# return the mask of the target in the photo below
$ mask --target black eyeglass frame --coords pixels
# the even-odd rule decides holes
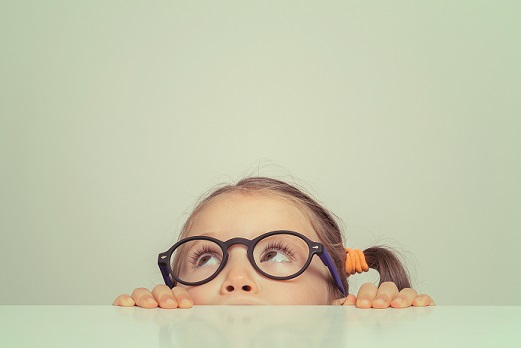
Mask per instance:
[[[314,255],[318,255],[321,260],[330,272],[336,285],[345,298],[346,292],[337,270],[332,260],[323,244],[312,241],[305,236],[297,232],[285,230],[278,230],[262,234],[251,240],[244,238],[236,237],[223,242],[215,238],[208,236],[193,236],[185,238],[179,241],[166,251],[158,255],[158,265],[162,274],[165,284],[171,288],[174,288],[174,280],[182,284],[189,286],[195,286],[204,284],[214,279],[222,270],[226,266],[228,258],[228,248],[236,244],[241,244],[247,246],[247,256],[254,269],[262,275],[268,278],[276,280],[287,280],[295,278],[302,274],[308,267],[311,262]],[[301,270],[289,276],[278,277],[266,273],[259,268],[254,259],[253,251],[256,245],[263,239],[278,234],[289,234],[300,238],[305,241],[309,248],[309,253],[308,258]],[[180,279],[173,274],[169,261],[174,251],[178,246],[193,240],[207,240],[219,245],[222,251],[222,258],[221,263],[216,271],[209,277],[201,281],[195,282],[187,282]]]

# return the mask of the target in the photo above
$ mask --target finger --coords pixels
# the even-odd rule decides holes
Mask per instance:
[[[158,303],[161,308],[166,308],[170,309],[178,307],[178,303],[174,297],[172,290],[167,286],[163,284],[159,284],[153,288],[152,293],[154,300]]]
[[[413,289],[409,288],[403,288],[398,294],[395,298],[395,299],[391,301],[390,305],[394,308],[403,308],[410,307],[412,304],[414,299],[418,297],[418,296],[417,292]]]
[[[388,308],[391,304],[392,300],[399,294],[398,289],[395,283],[391,282],[385,282],[380,285],[376,297],[372,303],[372,308]]]
[[[345,306],[352,305],[356,305],[357,299],[353,294],[351,294],[346,297],[344,302],[343,305]]]
[[[336,306],[354,306],[356,303],[356,296],[354,295],[347,295],[347,297],[343,297],[335,300],[331,304],[331,305]]]
[[[355,296],[351,294],[346,297],[334,300],[332,303],[332,305],[355,305],[356,303],[356,296]]]
[[[371,283],[364,283],[360,288],[357,296],[356,305],[359,308],[371,308],[371,305],[378,291],[378,290],[375,284]]]
[[[193,301],[191,297],[185,288],[178,287],[174,287],[172,290],[174,296],[178,304],[179,308],[191,308],[193,305]]]
[[[123,295],[118,296],[114,302],[113,303],[114,306],[131,307],[135,306],[135,302],[132,298],[132,297],[126,294],[121,294]]]
[[[153,298],[152,294],[148,289],[142,288],[138,288],[133,291],[132,295],[131,295],[133,300],[135,301],[137,306],[144,308],[156,308],[158,305],[157,301]]]
[[[343,298],[337,299],[332,302],[332,305],[338,306],[339,305],[343,305],[346,300],[346,299],[344,296]]]
[[[429,306],[433,306],[435,305],[434,302],[430,296],[425,294],[421,294],[413,300],[412,305],[415,306],[420,307]]]

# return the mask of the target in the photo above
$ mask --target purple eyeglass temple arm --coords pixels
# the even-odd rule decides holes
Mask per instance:
[[[169,288],[173,288],[173,283],[170,277],[167,264],[165,260],[167,259],[167,257],[165,253],[161,253],[158,257],[158,265],[162,274],[165,283]]]
[[[326,265],[330,272],[333,277],[335,283],[342,293],[345,298],[347,295],[344,287],[337,270],[334,264],[325,247],[324,247],[322,252],[319,256],[323,263]]]

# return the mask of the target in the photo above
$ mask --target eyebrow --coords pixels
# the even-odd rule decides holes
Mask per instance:
[[[195,236],[205,236],[210,237],[224,241],[238,237],[247,239],[251,240],[265,233],[272,232],[272,231],[285,230],[283,229],[277,229],[271,230],[272,229],[264,231],[260,231],[248,237],[244,236],[240,237],[242,236],[233,235],[228,238],[223,239],[217,232],[207,232],[192,234],[184,236],[182,239]]]
[[[243,236],[241,237],[236,235],[234,236],[230,236],[229,238],[223,239],[218,234],[220,233],[212,232],[206,232],[194,234],[187,235],[180,239],[197,236],[205,236],[214,238],[223,241],[227,241],[227,240],[240,237],[240,238],[244,238],[250,240],[252,240],[263,234],[275,231],[282,231],[280,230],[289,231],[294,231],[302,234],[309,238],[313,241],[314,240],[320,241],[320,238],[316,238],[307,236],[302,232],[296,231],[293,229],[283,228],[280,228],[276,229],[271,229],[263,231],[260,231],[248,237]]]
[[[185,238],[195,236],[206,236],[216,238],[218,239],[215,233],[213,232],[207,232],[203,233],[191,234],[184,237]]]

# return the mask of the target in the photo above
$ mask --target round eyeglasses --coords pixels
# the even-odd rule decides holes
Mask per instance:
[[[247,246],[247,256],[254,269],[265,277],[276,280],[287,280],[295,278],[304,272],[311,262],[313,256],[318,255],[331,274],[336,285],[345,297],[346,295],[342,282],[332,260],[328,254],[323,244],[312,241],[302,234],[293,231],[280,230],[265,233],[251,240],[243,238],[233,238],[224,242],[215,238],[207,236],[193,236],[180,240],[167,251],[158,255],[158,265],[162,273],[166,285],[172,288],[177,282],[190,286],[197,286],[208,282],[215,278],[226,265],[228,258],[228,248],[236,244],[242,244]]]

